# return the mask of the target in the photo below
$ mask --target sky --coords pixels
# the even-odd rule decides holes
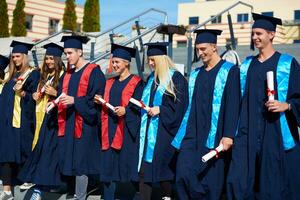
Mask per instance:
[[[193,2],[195,0],[100,0],[100,16],[101,30],[104,31],[117,24],[146,10],[151,8],[155,8],[164,11],[168,13],[168,17],[169,23],[177,24],[177,3]],[[83,6],[86,0],[76,0],[77,4]]]

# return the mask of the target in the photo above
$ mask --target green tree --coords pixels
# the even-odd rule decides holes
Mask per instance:
[[[13,22],[11,30],[11,35],[14,36],[26,36],[27,32],[26,27],[26,16],[24,11],[25,5],[25,1],[23,0],[17,0],[16,6],[13,12]]]
[[[9,29],[8,27],[9,23],[9,19],[7,11],[7,5],[6,0],[0,0],[0,37],[9,37]]]
[[[69,30],[76,31],[77,26],[77,22],[76,10],[75,12],[76,5],[74,0],[66,0],[65,2],[65,6],[63,18],[63,29],[65,30]]]
[[[100,30],[100,14],[99,16],[100,9],[99,0],[86,0],[85,6],[84,7],[83,26],[83,31],[86,32],[99,32]]]

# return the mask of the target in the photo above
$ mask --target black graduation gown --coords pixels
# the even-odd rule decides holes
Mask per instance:
[[[177,132],[183,117],[188,105],[188,87],[186,79],[177,71],[172,75],[172,80],[175,86],[176,100],[169,94],[165,93],[162,98],[162,104],[160,107],[159,121],[157,135],[157,139],[154,151],[153,159],[152,163],[145,162],[143,159],[142,163],[141,170],[144,181],[150,183],[154,183],[162,181],[169,181],[174,179],[176,166],[177,154],[175,153],[175,149],[171,145],[172,140]],[[153,101],[156,90],[155,84],[154,82],[151,88],[150,98],[150,102],[149,106],[152,107],[153,105]],[[147,128],[148,128],[149,124],[150,118],[149,116]],[[147,135],[145,141],[145,147],[147,143]],[[144,153],[145,156],[145,150]]]
[[[247,76],[245,91],[245,95],[242,99],[242,104],[239,131],[234,144],[231,164],[228,177],[228,199],[251,199],[255,198],[260,199],[299,199],[300,193],[299,187],[300,183],[300,172],[297,168],[300,162],[300,155],[299,138],[297,124],[300,125],[300,66],[294,58],[292,62],[288,87],[287,101],[291,104],[292,110],[285,112],[291,132],[296,142],[296,147],[285,152],[284,150],[280,126],[279,113],[274,113],[268,112],[265,103],[268,99],[266,91],[267,87],[266,80],[266,72],[273,71],[275,78],[278,61],[281,54],[276,51],[271,57],[262,63],[255,57],[250,65]],[[274,85],[275,91],[277,87],[276,77]],[[274,99],[278,99],[277,93]]]
[[[0,118],[0,163],[17,163],[19,164],[25,162],[31,152],[33,138],[35,127],[35,102],[32,97],[32,95],[37,89],[40,73],[35,69],[29,76],[26,80],[23,86],[23,90],[26,93],[24,97],[21,97],[20,105],[21,109],[21,128],[14,128],[12,124],[13,119],[13,115],[15,92],[12,87],[16,84],[15,79],[20,75],[17,74],[8,82],[4,85],[1,96],[0,101],[0,112],[3,114]]]
[[[140,109],[129,102],[126,108],[126,113],[124,119],[124,134],[123,145],[121,150],[116,150],[110,147],[108,150],[101,150],[101,170],[100,179],[102,182],[119,181],[126,182],[131,181],[137,178],[137,170],[135,170],[138,163],[138,157],[139,139],[138,135],[140,128]],[[126,86],[132,77],[131,74],[126,80],[120,81],[117,79],[120,77],[116,77],[110,91],[110,95],[109,103],[115,106],[119,106],[123,91]],[[118,117],[114,113],[110,111],[108,118],[109,143],[111,146],[114,137],[117,126],[118,121]],[[142,95],[143,87],[142,80],[136,87],[134,93],[132,97],[140,101]]]
[[[68,95],[75,97],[74,100],[75,104],[67,108],[66,117],[66,124],[65,135],[58,138],[59,160],[59,167],[62,174],[68,176],[100,174],[100,144],[99,137],[100,129],[99,125],[100,109],[94,102],[94,98],[95,94],[103,95],[105,86],[105,78],[99,66],[92,70],[88,84],[87,95],[83,97],[76,97],[80,79],[83,71],[86,66],[76,72],[73,72],[70,79],[68,89]],[[82,134],[81,138],[75,138],[74,134],[75,124],[75,111],[81,115],[83,119]]]
[[[40,129],[39,136],[37,143],[35,147],[29,157],[26,161],[19,174],[18,178],[23,182],[28,182],[36,184],[36,185],[53,186],[61,185],[62,184],[60,171],[58,165],[58,140],[57,133],[58,127],[57,120],[57,106],[49,113],[44,116],[42,124]]]
[[[222,59],[214,68],[207,72],[203,66],[200,70],[196,79],[189,120],[188,120],[186,136],[182,142],[181,149],[178,157],[177,168],[177,174],[176,183],[180,199],[189,199],[193,198],[198,199],[220,199],[224,184],[225,170],[225,160],[227,157],[228,152],[222,152],[217,160],[214,158],[206,163],[202,162],[201,157],[210,151],[206,146],[206,142],[210,131],[212,108],[213,96],[216,77],[224,61]],[[215,141],[215,147],[218,145],[222,137],[228,137],[233,138],[236,132],[239,113],[240,92],[239,73],[239,68],[234,66],[230,70],[227,79],[222,98]]]

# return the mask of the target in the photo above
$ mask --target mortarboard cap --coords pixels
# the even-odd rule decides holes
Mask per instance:
[[[28,51],[31,50],[34,45],[32,44],[21,42],[13,40],[10,46],[11,47],[13,47],[12,52],[13,53],[21,53],[28,54]]]
[[[128,60],[129,62],[131,61],[131,57],[135,57],[136,53],[136,49],[128,47],[123,46],[116,44],[112,44],[111,47],[111,53],[114,55],[111,57],[123,58],[121,59]]]
[[[8,57],[1,55],[0,56],[0,70],[4,71],[7,66],[8,65],[10,60],[9,59]]]
[[[263,15],[255,13],[252,13],[253,20],[255,21],[252,27],[252,29],[255,28],[261,28],[270,31],[276,31],[276,25],[282,25],[282,23],[281,19],[273,17]]]
[[[54,43],[49,43],[45,45],[42,47],[46,49],[46,53],[44,54],[52,56],[61,57],[63,52],[63,50],[64,48]]]
[[[198,29],[200,30],[195,30],[194,33],[197,33],[196,40],[195,39],[195,44],[206,43],[218,44],[217,43],[217,36],[221,34],[222,32],[222,30],[212,29]]]
[[[69,48],[82,49],[82,44],[86,44],[89,40],[90,39],[86,36],[63,36],[61,40],[61,42],[64,42],[64,48]]]
[[[146,43],[145,45],[149,46],[148,47],[147,52],[147,56],[152,56],[163,55],[167,55],[167,46],[170,44],[167,42],[157,42],[155,43]]]

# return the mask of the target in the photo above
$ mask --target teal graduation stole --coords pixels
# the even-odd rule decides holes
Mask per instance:
[[[281,54],[277,66],[276,74],[277,86],[278,101],[281,102],[286,102],[288,89],[289,80],[291,64],[293,59],[293,57],[289,55],[285,54]],[[281,132],[283,140],[283,145],[285,150],[289,150],[295,146],[295,143],[289,128],[286,117],[284,112],[280,112],[280,120]],[[252,61],[254,57],[252,56],[248,56],[241,66],[240,73],[241,92],[242,96],[244,95],[248,70]]]
[[[182,121],[177,133],[173,140],[171,144],[177,149],[180,149],[181,143],[186,133],[186,128],[189,117],[192,104],[192,99],[194,91],[194,87],[195,85],[196,79],[200,70],[200,68],[194,69],[191,73],[189,80],[189,88],[188,86],[189,94],[189,104]]]
[[[215,138],[217,129],[218,121],[220,110],[222,98],[228,75],[230,70],[234,64],[228,62],[224,62],[217,74],[215,82],[214,89],[212,107],[211,126],[210,130],[206,144],[207,147],[211,149],[214,148]],[[182,121],[179,129],[175,137],[172,142],[172,144],[176,149],[180,149],[181,143],[186,133],[186,128],[188,121],[192,104],[192,100],[194,89],[196,79],[200,70],[196,68],[192,73],[190,77],[189,84],[189,105],[187,110]]]
[[[159,115],[152,117],[151,118],[149,124],[148,130],[147,131],[148,114],[144,109],[141,109],[141,117],[140,137],[139,156],[138,169],[139,171],[141,166],[143,155],[144,155],[144,151],[146,132],[147,132],[147,138],[146,151],[144,159],[147,162],[151,163],[153,159],[154,150],[156,142],[158,128],[159,122]],[[154,81],[154,73],[152,73],[145,88],[144,88],[142,96],[142,101],[143,101],[145,105],[149,106],[150,100],[151,88]],[[154,96],[153,103],[153,107],[155,106],[159,106],[161,105],[163,96],[165,92],[166,88],[160,85],[158,85]],[[167,83],[167,85],[168,85],[175,71],[176,70],[169,70],[169,79]]]

